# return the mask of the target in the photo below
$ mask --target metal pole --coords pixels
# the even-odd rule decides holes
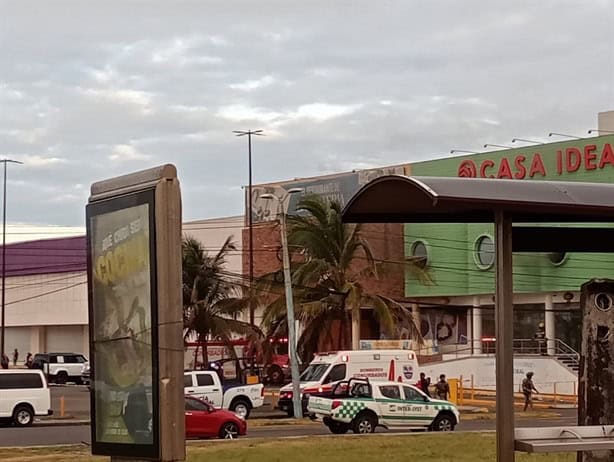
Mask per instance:
[[[253,287],[254,269],[253,229],[252,202],[252,162],[251,131],[247,133],[248,137],[248,161],[249,165],[248,206],[248,216],[249,238],[249,284],[250,288],[249,293],[250,298],[249,303],[249,319],[250,325],[255,326],[255,313]]]
[[[286,226],[286,216],[283,208],[282,199],[278,199],[278,203],[281,228],[281,238],[283,257],[283,268],[287,311],[288,341],[290,357],[291,372],[293,395],[294,418],[302,419],[302,405],[300,393],[300,382],[298,366],[298,362],[294,311],[292,285],[290,267],[290,262]]]
[[[3,163],[4,172],[3,191],[3,217],[2,240],[2,277],[1,300],[2,313],[1,320],[1,329],[0,360],[4,360],[5,354],[5,280],[6,258],[6,195],[7,187],[6,189],[7,175],[7,162],[6,159]]]
[[[495,214],[496,275],[495,314],[496,354],[495,360],[496,378],[496,450],[498,462],[513,462],[515,457],[514,450],[514,404],[513,371],[513,306],[512,221],[503,211],[497,210]]]

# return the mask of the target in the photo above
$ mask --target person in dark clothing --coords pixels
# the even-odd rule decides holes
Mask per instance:
[[[0,367],[4,369],[8,369],[9,367],[9,357],[5,354],[4,353],[0,359]]]
[[[13,366],[16,366],[18,361],[19,355],[18,349],[16,347],[13,353]]]
[[[522,383],[522,390],[525,398],[524,411],[526,412],[529,407],[533,410],[532,397],[533,393],[538,393],[538,390],[536,389],[532,380],[533,376],[533,372],[528,372],[525,378]]]
[[[429,383],[430,385],[429,379],[427,379],[424,372],[420,372],[420,378],[417,385],[421,390],[424,393],[429,397],[431,396],[429,390]]]
[[[439,399],[447,401],[449,396],[450,390],[449,385],[444,374],[442,374],[441,373],[439,382],[437,382],[435,386],[437,395]]]

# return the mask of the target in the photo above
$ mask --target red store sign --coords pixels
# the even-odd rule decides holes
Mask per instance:
[[[458,177],[513,179],[533,178],[537,176],[546,177],[549,173],[539,151],[530,156],[520,154],[512,158],[504,157],[496,161],[488,159],[476,162],[470,159],[465,159],[458,166]],[[556,151],[556,172],[559,176],[564,173],[572,173],[582,170],[586,171],[602,169],[609,165],[614,166],[614,152],[610,144],[606,143],[600,151],[596,145],[587,145],[582,148],[572,147]]]

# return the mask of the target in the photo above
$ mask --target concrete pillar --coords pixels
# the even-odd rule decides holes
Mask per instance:
[[[30,326],[30,352],[33,354],[46,352],[45,331],[45,326]]]
[[[553,307],[553,299],[551,294],[547,294],[545,297],[545,336],[547,340],[547,351],[548,355],[555,355],[555,341],[556,337],[555,326],[555,315]]]
[[[480,305],[479,297],[474,297],[473,301],[471,325],[472,325],[472,335],[471,340],[474,354],[482,354],[482,311]]]

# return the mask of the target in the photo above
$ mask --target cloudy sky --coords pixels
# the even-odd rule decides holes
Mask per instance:
[[[596,126],[596,112],[614,108],[614,1],[358,1],[147,1],[0,1],[0,155],[23,161],[23,166],[9,166],[9,220],[13,222],[82,226],[89,185],[94,181],[167,162],[176,163],[182,184],[185,219],[198,219],[242,213],[242,185],[247,182],[247,139],[233,137],[232,129],[263,129],[268,135],[254,140],[254,182],[263,182],[447,156],[451,148],[479,150],[484,143],[509,144],[513,136],[546,140],[549,131],[583,135]]]

